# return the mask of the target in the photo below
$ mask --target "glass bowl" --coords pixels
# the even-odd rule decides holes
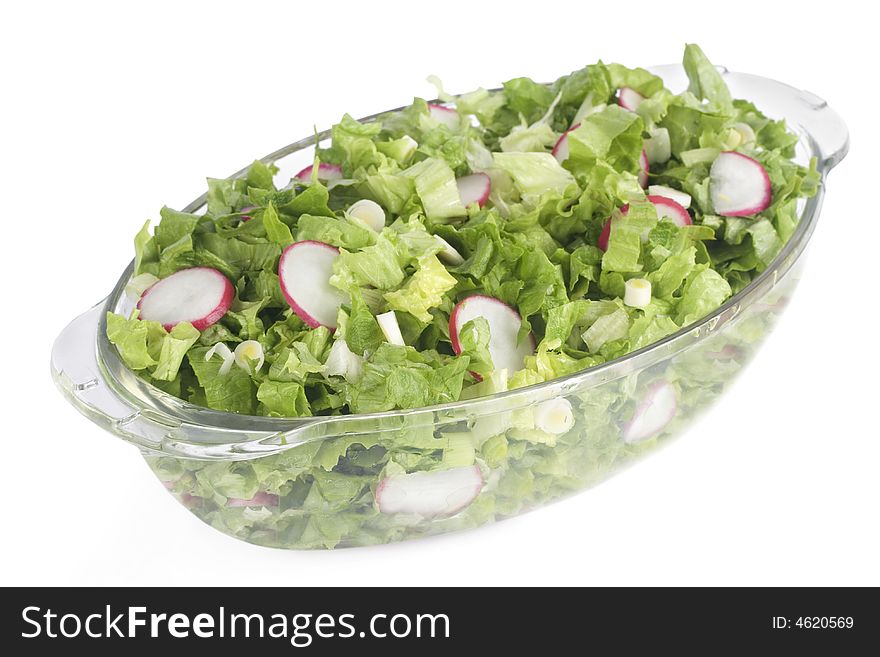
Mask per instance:
[[[147,463],[171,494],[200,519],[227,534],[255,544],[283,548],[333,548],[385,543],[479,526],[513,516],[590,487],[685,431],[696,416],[719,398],[751,358],[774,325],[798,281],[803,253],[817,222],[828,172],[847,154],[848,134],[843,121],[820,97],[772,80],[720,69],[734,96],[751,100],[770,117],[783,118],[800,137],[797,158],[803,163],[816,156],[822,183],[816,196],[803,203],[796,231],[768,269],[712,314],[660,341],[606,364],[541,384],[484,397],[420,409],[371,414],[293,419],[237,415],[194,406],[152,387],[127,369],[106,337],[105,312],[130,313],[133,304],[124,291],[133,266],[124,272],[109,296],[69,324],[54,343],[51,361],[52,375],[65,397],[93,422],[140,449]],[[312,161],[313,146],[328,139],[327,131],[294,143],[262,159],[279,167],[277,180],[284,185],[293,173]],[[555,435],[533,430],[535,413],[548,408],[544,403],[562,398],[570,403],[575,421],[565,434]],[[675,92],[688,84],[680,65],[651,68]],[[421,473],[422,457],[442,453],[439,469]],[[202,195],[184,210],[196,213],[206,203]]]

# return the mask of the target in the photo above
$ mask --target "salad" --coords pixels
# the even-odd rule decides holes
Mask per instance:
[[[134,272],[126,292],[135,308],[130,315],[108,314],[107,333],[125,364],[150,384],[193,404],[234,413],[301,418],[417,408],[519,389],[602,364],[662,339],[712,312],[769,266],[796,228],[802,200],[816,192],[821,179],[814,162],[802,167],[793,160],[798,137],[746,100],[732,99],[723,79],[697,46],[689,45],[683,58],[689,89],[675,96],[649,71],[598,62],[547,85],[518,77],[497,90],[450,96],[438,85],[440,102],[422,101],[363,123],[346,116],[332,129],[329,147],[317,149],[313,163],[286,182],[272,165],[255,162],[242,178],[208,181],[207,208],[202,216],[165,209],[152,233],[147,223],[136,238]],[[795,281],[786,274],[711,332],[693,349],[682,349],[587,385],[515,392],[476,412],[446,408],[300,423],[268,452],[240,449],[221,458],[158,450],[143,453],[158,478],[194,515],[223,532],[262,545],[294,549],[376,544],[484,525],[593,485],[678,432],[723,391],[767,333]],[[155,427],[173,443],[176,433],[164,425]]]
[[[134,274],[127,291],[138,303],[130,316],[108,313],[107,334],[126,364],[152,385],[191,403],[233,413],[289,417],[379,412],[440,404],[539,383],[598,365],[660,340],[713,311],[769,265],[796,227],[798,200],[816,193],[817,171],[792,161],[798,137],[746,100],[733,99],[720,75],[697,45],[688,45],[683,56],[690,87],[675,96],[648,70],[598,62],[546,85],[524,78],[509,80],[501,89],[450,96],[438,85],[440,104],[417,99],[406,108],[363,124],[347,115],[333,127],[331,145],[316,150],[314,162],[279,189],[274,166],[255,161],[243,178],[208,180],[207,209],[200,216],[163,208],[154,231],[148,221],[135,238]],[[566,426],[568,414],[547,412],[544,423],[551,432]]]

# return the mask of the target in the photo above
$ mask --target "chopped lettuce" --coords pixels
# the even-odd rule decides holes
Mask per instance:
[[[689,89],[675,96],[648,70],[598,62],[544,85],[522,77],[507,81],[499,91],[478,90],[458,96],[449,95],[435,77],[440,99],[455,106],[452,122],[440,121],[424,99],[368,123],[345,116],[331,131],[330,145],[317,151],[315,160],[340,166],[344,184],[294,180],[276,189],[276,167],[257,161],[237,180],[208,179],[206,214],[196,215],[163,208],[152,234],[147,221],[135,238],[135,273],[162,277],[192,265],[216,268],[235,284],[236,298],[226,315],[203,332],[182,324],[167,331],[157,323],[110,315],[106,329],[124,361],[144,379],[192,402],[220,410],[296,417],[412,407],[475,396],[495,370],[488,349],[492,329],[487,322],[472,321],[461,330],[455,356],[448,321],[456,303],[471,294],[491,295],[516,309],[522,317],[521,339],[531,330],[539,347],[520,372],[508,372],[513,387],[576,372],[650,344],[711,313],[771,264],[796,229],[798,200],[815,193],[819,182],[814,163],[805,168],[791,161],[797,136],[746,100],[733,99],[721,74],[697,45],[687,45],[683,56]],[[289,306],[278,281],[277,266],[282,250],[307,239],[339,248],[329,283],[345,293],[335,337],[343,342],[330,358],[330,333],[325,327],[310,328]],[[755,217],[714,216],[709,196],[709,169],[721,150],[737,150],[757,159],[766,169],[772,185],[772,204]],[[651,181],[690,194],[692,225],[679,226],[658,216],[638,182],[643,151],[649,154]],[[245,340],[257,340],[264,349],[266,365],[250,374],[238,367],[220,375],[221,359],[203,360],[204,351],[220,342],[230,348]],[[489,199],[483,207],[462,205],[456,178],[482,171],[492,180]],[[349,215],[348,208],[363,197],[379,203],[386,216],[385,229],[374,230]],[[628,278],[643,277],[652,284],[652,301],[646,309],[632,308],[621,303]],[[393,310],[406,346],[389,345],[376,317]],[[645,98],[634,113],[615,102],[621,87],[630,87]],[[566,131],[569,156],[561,163],[550,151]],[[608,222],[607,246],[599,247],[601,233]]]
[[[384,297],[390,309],[409,313],[421,321],[430,322],[432,317],[428,310],[441,305],[444,295],[456,285],[457,281],[446,269],[433,254],[419,260],[417,269],[403,287],[397,290],[385,293]]]
[[[465,215],[466,212],[459,195],[454,173],[447,163],[440,159],[428,158],[411,167],[405,171],[404,175],[413,179],[416,191],[423,205],[426,216],[433,220],[444,220]]]
[[[511,176],[517,189],[521,194],[539,197],[544,194],[550,192],[561,196],[569,186],[576,184],[573,176],[561,166],[553,156],[545,152],[540,153],[528,152],[511,152],[509,153],[495,153],[493,159],[495,164]]]
[[[569,133],[568,139],[570,154],[565,165],[577,174],[583,174],[598,161],[606,162],[618,170],[637,172],[643,144],[642,133],[644,129],[644,124],[639,115],[624,109],[617,105],[610,105],[600,111],[593,113],[584,119],[578,128]]]
[[[107,315],[107,334],[122,359],[140,378],[190,403],[228,412],[291,418],[381,412],[455,402],[529,386],[597,366],[657,342],[713,312],[770,266],[797,228],[799,201],[815,194],[821,181],[814,162],[804,167],[792,161],[797,135],[746,100],[733,99],[722,75],[695,44],[683,54],[689,90],[674,96],[650,71],[598,62],[544,85],[522,77],[507,81],[500,90],[438,95],[457,109],[449,125],[437,120],[424,99],[367,123],[345,116],[332,128],[330,146],[316,150],[317,161],[341,166],[344,181],[296,180],[275,188],[276,167],[256,161],[244,175],[234,180],[209,179],[204,216],[163,208],[152,232],[148,221],[135,238],[135,273],[163,277],[192,266],[212,267],[227,276],[236,291],[232,306],[218,322],[200,331],[185,322],[168,328],[137,316]],[[374,494],[382,476],[476,466],[487,474],[488,487],[464,512],[435,522],[444,527],[476,525],[588,484],[645,447],[621,441],[621,428],[634,412],[635,401],[652,383],[653,374],[609,383],[572,402],[577,431],[556,435],[539,427],[533,407],[504,411],[435,429],[435,418],[416,413],[371,420],[370,431],[298,444],[271,456],[222,463],[150,458],[159,476],[205,520],[230,532],[267,545],[318,547],[386,541],[415,532],[418,525],[377,511]],[[279,257],[290,244],[310,239],[339,248],[329,283],[345,293],[335,328],[309,326],[289,304],[277,278]],[[759,161],[771,179],[771,205],[753,217],[715,216],[709,197],[709,169],[721,150],[737,150]],[[482,317],[461,326],[454,350],[449,325],[455,304],[474,293],[493,296],[520,312],[522,339],[531,333],[537,346],[517,372],[496,369],[489,351],[493,327]],[[693,408],[716,393],[714,383],[741,366],[722,349],[718,358],[667,368],[680,407]],[[679,226],[659,216],[638,182],[643,150],[649,156],[651,182],[689,193],[691,225]],[[258,341],[266,358],[262,367],[223,367],[222,357],[204,358],[212,347],[232,350],[246,339]],[[489,200],[464,207],[455,179],[478,171],[492,179]],[[367,198],[381,205],[387,222],[376,231],[348,215],[352,203]],[[626,281],[637,276],[653,286],[650,304],[636,309],[623,303]],[[406,345],[389,344],[376,317],[394,312]],[[618,106],[615,96],[626,85],[645,97],[635,113]],[[737,354],[761,332],[744,318]],[[569,157],[560,163],[551,151],[562,135],[568,132]],[[610,219],[607,247],[599,237]]]

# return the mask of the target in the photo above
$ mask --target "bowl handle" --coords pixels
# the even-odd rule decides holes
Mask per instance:
[[[838,113],[830,107],[826,101],[817,95],[807,90],[799,90],[797,98],[799,107],[793,108],[793,112],[801,124],[809,133],[817,148],[819,155],[819,167],[820,171],[826,172],[836,166],[846,156],[849,146],[849,133],[846,125]]]
[[[54,381],[66,398],[83,413],[102,424],[123,421],[136,413],[135,409],[121,400],[106,384],[97,362],[95,336],[98,329],[100,317],[104,311],[106,302],[102,301],[70,322],[56,339],[53,345],[51,356],[51,371]]]
[[[336,418],[312,419],[287,432],[214,428],[185,423],[153,409],[138,408],[128,402],[109,385],[99,363],[96,340],[102,316],[106,311],[106,299],[70,322],[56,339],[51,352],[51,373],[56,385],[68,401],[80,412],[102,428],[147,452],[204,458],[237,459],[254,458],[292,447],[307,439],[326,435],[325,424],[332,429]],[[213,444],[218,441],[225,445],[218,447]],[[195,433],[202,442],[193,439]]]
[[[816,155],[818,169],[823,175],[839,163],[847,153],[849,145],[849,134],[845,123],[839,115],[825,100],[813,93],[767,78],[746,73],[732,72],[723,67],[717,67],[735,98],[760,98],[759,109],[772,118],[785,118],[790,126],[801,129],[810,142],[811,152]],[[675,87],[682,88],[688,83],[680,66],[670,66],[657,69],[668,83]]]
[[[151,414],[128,403],[109,386],[98,363],[96,335],[99,330],[100,320],[107,307],[105,299],[70,322],[56,339],[51,352],[51,371],[53,379],[64,396],[78,411],[109,432],[145,450],[162,450],[165,443],[173,437],[179,423],[169,422],[159,414]]]
[[[822,98],[812,92],[796,88],[780,82],[749,74],[731,72],[724,75],[735,96],[747,98],[757,90],[762,98],[761,109],[770,116],[778,118],[784,117],[791,126],[798,127],[804,132],[818,161],[817,166],[820,172],[824,175],[841,161],[847,153],[849,145],[849,133],[845,123],[837,112]]]

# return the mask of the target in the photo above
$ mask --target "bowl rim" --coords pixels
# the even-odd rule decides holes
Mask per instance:
[[[130,371],[106,336],[106,312],[116,309],[133,270],[134,260],[129,264],[104,302],[99,320],[96,341],[98,365],[104,378],[114,394],[138,411],[149,409],[149,415],[158,415],[163,423],[179,426],[184,424],[218,430],[245,429],[263,444],[268,436],[281,439],[282,445],[291,446],[302,441],[291,439],[302,430],[319,425],[332,425],[335,437],[346,432],[343,425],[364,421],[380,423],[385,419],[423,417],[430,423],[435,413],[447,414],[464,410],[480,414],[511,407],[510,400],[517,397],[533,398],[528,403],[623,377],[632,371],[642,369],[648,363],[666,358],[711,335],[739,315],[759,294],[768,292],[794,264],[803,251],[813,232],[821,209],[827,173],[846,155],[848,143],[843,122],[824,102],[820,109],[831,111],[844,131],[844,140],[834,152],[825,156],[811,131],[801,124],[794,126],[810,156],[816,157],[820,180],[818,192],[804,204],[796,229],[770,264],[745,287],[708,315],[651,344],[599,365],[540,383],[476,398],[415,408],[372,413],[294,418],[247,415],[211,409],[186,402],[148,383]],[[267,164],[320,143],[331,135],[328,129],[287,145],[263,157],[260,161]],[[804,92],[784,83],[757,75],[729,72],[725,67],[718,67],[724,76],[739,76],[777,85],[780,91],[801,97]],[[682,67],[679,63],[648,68],[660,76],[681,74]],[[178,438],[174,442],[189,444],[196,450],[209,446],[215,451],[223,444]],[[193,212],[206,205],[206,192],[187,205],[182,212]],[[373,122],[389,114],[405,109],[406,105],[364,117],[360,122]],[[226,442],[225,447],[234,448],[250,441],[244,438]],[[249,167],[245,167],[228,177],[232,179],[242,176]]]

